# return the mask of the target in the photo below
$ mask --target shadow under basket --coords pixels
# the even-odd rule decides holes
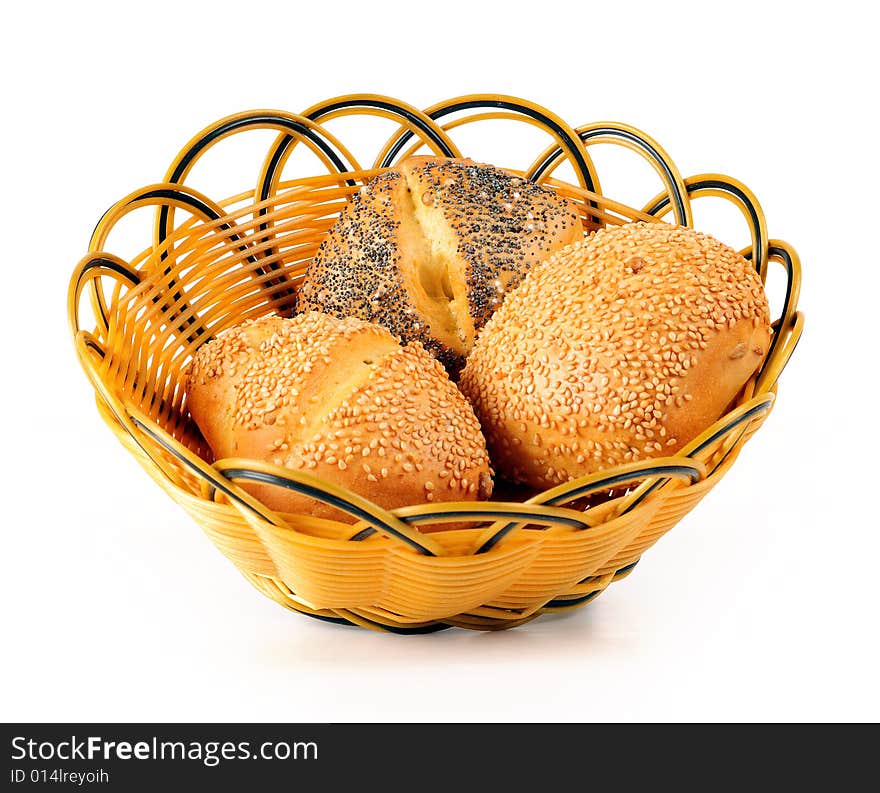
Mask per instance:
[[[79,360],[95,391],[99,415],[152,478],[194,518],[217,547],[259,591],[289,609],[324,620],[404,633],[423,633],[453,627],[488,630],[517,626],[542,614],[581,607],[632,569],[641,556],[718,482],[771,411],[781,373],[800,337],[804,317],[796,310],[800,283],[799,257],[787,243],[769,238],[760,206],[747,187],[729,177],[708,173],[684,179],[656,141],[628,125],[603,122],[572,128],[548,110],[522,99],[492,95],[459,97],[422,110],[385,96],[359,95],[332,99],[298,114],[274,110],[249,111],[219,120],[193,138],[172,163],[163,181],[131,193],[108,210],[95,228],[88,251],[73,272],[68,301],[70,328]],[[304,269],[349,197],[374,176],[413,152],[465,157],[451,137],[458,128],[500,119],[525,123],[547,134],[548,145],[530,165],[492,162],[558,191],[576,203],[585,231],[640,220],[692,225],[691,202],[705,195],[727,199],[743,213],[752,243],[742,251],[765,281],[771,264],[785,269],[786,289],[771,348],[760,372],[745,386],[733,408],[678,454],[608,469],[537,494],[507,488],[504,501],[415,504],[388,511],[353,493],[306,474],[251,460],[213,458],[186,410],[186,370],[197,347],[226,328],[270,313],[290,314]],[[256,188],[218,202],[184,184],[196,161],[218,141],[255,128],[278,132],[257,174]],[[600,143],[623,145],[647,159],[662,183],[662,191],[638,210],[603,195],[589,150]],[[392,121],[395,130],[369,168],[362,167],[325,125],[331,120],[362,113]],[[268,482],[322,499],[351,515],[350,523],[272,512],[240,486],[247,481]],[[105,250],[109,232],[126,214],[147,207],[155,212],[152,241],[129,262]],[[282,181],[282,170],[295,148],[306,146],[327,171],[312,177]],[[569,184],[551,176],[563,162],[575,176]],[[81,305],[92,306],[91,330],[82,328]]]

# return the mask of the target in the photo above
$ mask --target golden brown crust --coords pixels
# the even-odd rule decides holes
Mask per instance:
[[[461,377],[460,387],[475,406],[497,469],[517,481],[544,488],[618,464],[675,452],[718,418],[762,362],[770,344],[769,310],[761,282],[751,264],[730,248],[704,234],[672,225],[636,223],[603,230],[559,253],[532,271],[483,329]]]
[[[491,494],[491,471],[484,440],[471,407],[449,379],[442,366],[417,343],[402,348],[386,329],[351,318],[343,320],[311,311],[291,319],[269,317],[245,323],[222,334],[198,350],[189,373],[187,406],[216,457],[242,457],[265,461],[310,474],[352,490],[388,509],[428,501],[474,500]],[[244,486],[274,510],[342,519],[342,512],[303,495],[275,487],[251,484]]]
[[[552,191],[494,167],[464,160],[412,156],[368,184],[349,202],[310,263],[298,295],[298,310],[320,310],[339,316],[354,316],[386,326],[404,342],[418,340],[451,370],[456,371],[472,348],[474,336],[503,299],[505,293],[516,286],[533,264],[583,236],[583,229],[572,204]]]

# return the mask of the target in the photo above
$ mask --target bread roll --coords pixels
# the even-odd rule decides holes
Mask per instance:
[[[302,471],[353,490],[387,509],[431,501],[473,500],[491,495],[492,481],[486,446],[473,411],[439,363],[417,343],[401,347],[386,329],[357,319],[340,319],[311,311],[291,319],[265,317],[225,331],[198,349],[188,376],[187,406],[216,458],[245,457]],[[275,486],[248,483],[241,485],[274,510],[343,519],[344,513],[306,496]]]
[[[472,348],[474,336],[499,305],[506,291],[518,285],[532,264],[583,236],[583,229],[573,205],[550,190],[496,168],[466,160],[411,156],[367,184],[346,206],[309,265],[298,293],[298,311],[319,310],[338,316],[354,316],[383,325],[405,342],[418,340],[452,372],[457,371]]]
[[[460,387],[470,399],[481,422],[497,471],[517,481],[543,488],[622,463],[674,453],[721,416],[765,358],[771,339],[768,303],[754,266],[733,250],[703,233],[663,223],[635,223],[601,230],[533,269],[484,328],[462,373]]]

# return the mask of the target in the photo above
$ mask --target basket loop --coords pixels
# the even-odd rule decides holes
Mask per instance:
[[[410,137],[417,134],[440,156],[458,158],[462,156],[457,146],[429,114],[411,105],[394,98],[373,94],[352,94],[322,102],[303,111],[303,115],[315,121],[326,121],[339,116],[365,110],[369,113],[387,118],[401,120],[403,123],[400,131],[396,135],[403,133]],[[380,165],[382,158],[381,154],[376,159],[377,167],[388,167],[388,163]]]
[[[741,182],[728,176],[717,174],[703,174],[686,178],[685,183],[689,197],[711,196],[724,198],[732,202],[740,209],[747,221],[752,238],[752,245],[740,253],[752,261],[763,282],[766,282],[770,261],[782,264],[786,272],[786,290],[781,315],[773,323],[774,333],[770,348],[762,366],[756,386],[757,392],[770,389],[777,380],[794,350],[803,328],[803,316],[796,318],[801,279],[801,267],[798,255],[788,243],[768,237],[764,214],[754,194]],[[669,209],[669,197],[661,193],[645,206],[645,211],[659,217]],[[776,357],[783,336],[788,340],[783,358]]]
[[[678,456],[652,459],[630,463],[577,478],[541,493],[527,500],[525,504],[553,507],[597,493],[647,478],[662,477],[663,483],[675,479],[682,479],[693,483],[705,477],[706,471],[702,462]],[[512,531],[524,528],[527,523],[517,522],[500,523],[496,522],[477,537],[473,545],[473,554],[481,554],[487,552]]]
[[[790,360],[803,332],[804,320],[804,312],[796,311],[788,328],[780,326],[777,331],[778,337],[773,340],[776,344],[772,351],[772,358],[766,362],[761,371],[756,386],[757,393],[774,389],[782,372]]]
[[[762,280],[766,280],[769,241],[764,214],[757,199],[750,189],[737,179],[721,174],[709,173],[689,177],[684,180],[685,188],[690,199],[706,196],[711,196],[723,198],[731,202],[740,209],[747,222],[752,240],[751,247],[743,252],[744,256],[752,260]],[[660,217],[669,211],[669,195],[661,193],[651,200],[644,208],[647,213]]]
[[[738,448],[739,440],[745,436],[754,421],[763,419],[772,407],[776,395],[771,392],[751,399],[727,414],[684,447],[679,454],[704,466],[705,476],[711,476],[725,461],[733,449]],[[617,514],[626,514],[635,508],[663,484],[663,479],[643,483],[622,499],[617,510]],[[709,460],[723,442],[739,429],[736,440],[729,447],[722,457],[709,466]]]
[[[68,291],[68,318],[71,335],[75,340],[79,332],[83,330],[80,322],[79,304],[82,293],[87,284],[91,285],[91,295],[92,309],[100,332],[106,337],[109,325],[108,312],[102,286],[99,282],[105,277],[109,277],[118,283],[130,287],[140,284],[140,274],[121,258],[102,251],[94,251],[80,260],[72,274]]]
[[[197,476],[222,492],[236,505],[248,510],[269,523],[286,528],[285,522],[277,515],[251,496],[218,474],[199,457],[175,439],[141,411],[130,405],[125,405],[102,380],[95,364],[94,357],[103,358],[103,351],[87,331],[80,331],[75,338],[77,354],[83,368],[96,393],[97,397],[112,415],[121,431],[125,432],[173,488],[178,486],[167,469],[167,461],[154,451],[157,445]]]
[[[537,104],[513,96],[473,94],[458,97],[434,105],[424,111],[432,119],[436,121],[448,115],[466,110],[481,109],[498,109],[511,111],[534,121],[551,135],[571,160],[575,171],[582,186],[595,193],[601,193],[598,176],[593,163],[582,141],[560,117]],[[404,131],[387,144],[381,161],[382,167],[389,167],[412,136],[412,132]],[[482,114],[479,118],[488,118],[488,114]]]
[[[586,146],[602,143],[610,143],[620,145],[630,149],[641,155],[656,171],[666,186],[666,196],[671,201],[675,220],[680,225],[692,227],[693,221],[687,189],[679,171],[670,157],[658,143],[643,132],[631,126],[616,122],[597,122],[577,127],[574,131]],[[536,181],[551,175],[562,159],[563,151],[559,146],[551,146],[538,157],[526,173],[526,178]]]
[[[340,510],[361,520],[382,534],[429,556],[442,556],[444,552],[439,544],[415,530],[389,512],[354,492],[305,473],[254,460],[237,458],[227,458],[214,462],[214,469],[231,481],[248,481],[285,488],[315,499]]]
[[[543,605],[542,609],[549,611],[566,611],[585,604],[596,597],[612,583],[629,575],[638,563],[639,559],[615,571],[611,571],[598,575],[589,576],[568,590],[566,594],[557,597]]]
[[[540,129],[545,129],[537,120],[514,113],[496,111],[481,113],[449,121],[437,126],[445,135],[458,127],[484,120],[500,120],[504,119],[519,122],[525,121]],[[411,156],[415,155],[424,142],[422,139],[411,142],[406,148],[400,147],[394,159],[399,162]],[[393,167],[393,163],[388,166],[382,165],[386,158],[390,147],[396,143],[396,134],[388,140],[374,159],[374,165],[378,167]],[[456,157],[463,157],[460,153]]]
[[[126,434],[145,457],[149,459],[167,481],[173,482],[165,462],[160,456],[153,453],[143,441],[138,430],[125,407],[122,403],[101,378],[96,363],[104,360],[105,353],[99,342],[89,332],[80,330],[73,339],[78,359],[95,392],[96,399],[105,407],[116,423],[114,430]]]
[[[154,442],[172,455],[193,473],[206,482],[208,487],[221,492],[237,506],[245,509],[267,523],[284,528],[289,528],[283,519],[259,501],[227,479],[220,476],[198,456],[177,441],[154,422],[139,411],[129,407],[128,411],[134,425]]]
[[[106,211],[96,226],[89,244],[90,251],[98,251],[103,248],[114,225],[125,215],[144,206],[175,207],[186,209],[196,217],[209,222],[223,220],[217,228],[227,232],[226,239],[236,245],[241,253],[246,251],[252,246],[235,229],[235,222],[230,219],[221,206],[203,194],[189,187],[170,183],[157,183],[143,188],[130,194],[116,203]],[[168,317],[172,321],[182,313],[187,313],[185,324],[193,327],[179,326],[178,331],[182,334],[186,334],[189,341],[206,334],[204,327],[198,323],[196,314],[182,299],[182,293],[177,289],[170,298],[179,308]],[[102,318],[106,326],[107,316],[106,299],[98,281],[93,279],[93,300],[96,310],[96,315]],[[163,262],[168,261],[171,239],[166,239],[161,246],[157,246],[158,260]],[[162,286],[170,292],[176,285],[176,281],[170,277]],[[173,261],[164,268],[163,276],[170,276],[174,266]],[[252,253],[245,256],[253,265],[258,261]],[[168,305],[162,305],[161,309],[165,314],[171,309]],[[262,275],[262,270],[255,268],[256,275]],[[153,302],[160,302],[160,296],[153,297]]]
[[[304,141],[324,164],[329,173],[343,173],[361,169],[350,151],[337,139],[309,118],[280,110],[253,110],[230,115],[205,128],[191,139],[187,145],[180,151],[166,173],[165,181],[177,184],[182,183],[200,157],[210,148],[222,139],[246,130],[263,129],[275,129],[283,132],[285,136]],[[173,209],[163,206],[157,213],[154,231],[154,241],[157,247],[165,240],[169,227],[173,222]]]
[[[775,394],[769,391],[752,398],[728,413],[691,441],[682,449],[681,454],[693,459],[705,460],[713,454],[715,449],[735,432],[739,430],[740,436],[745,434],[753,421],[764,418],[771,410],[775,400]],[[719,467],[724,458],[711,467],[710,474]],[[731,448],[737,444],[733,443]]]
[[[555,526],[576,529],[590,528],[591,523],[584,519],[584,514],[575,510],[549,507],[518,502],[504,502],[498,501],[480,502],[474,501],[464,505],[460,503],[434,503],[403,507],[392,510],[390,512],[407,524],[417,526],[425,524],[444,524],[485,520],[512,519],[544,527]],[[362,520],[353,526],[349,541],[361,541],[374,534],[376,530]]]
[[[785,358],[780,368],[775,360],[777,348],[786,329],[793,328],[800,293],[801,275],[801,268],[799,256],[784,240],[769,240],[769,260],[782,264],[786,272],[786,289],[780,316],[774,323],[774,334],[767,357],[762,367],[762,373],[773,363],[778,370],[771,383],[775,382],[787,362],[789,356]],[[761,379],[766,383],[766,378]]]

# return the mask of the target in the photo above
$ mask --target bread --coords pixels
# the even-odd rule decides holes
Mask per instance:
[[[765,358],[771,339],[769,309],[761,282],[753,266],[735,251],[703,233],[663,223],[636,223],[604,229],[562,251],[532,271],[485,326],[461,375],[460,387],[473,404],[484,431],[496,470],[516,481],[543,489],[622,463],[675,453],[722,415]]]
[[[411,156],[367,184],[346,206],[308,266],[298,292],[297,311],[318,310],[342,317],[354,316],[386,326],[405,343],[418,340],[454,374],[472,349],[474,336],[499,305],[506,292],[518,284],[533,264],[583,236],[583,228],[572,203],[550,190],[496,168],[466,160]]]
[[[340,319],[312,311],[288,320],[273,316],[245,323],[224,332],[198,349],[190,368],[186,404],[216,458],[241,457],[270,462],[346,487],[388,509],[428,501],[473,500],[491,495],[492,479],[486,446],[473,411],[439,363],[417,343],[401,347],[385,328],[355,319]],[[273,510],[341,519],[345,513],[311,498],[280,487],[250,483],[242,485]]]

